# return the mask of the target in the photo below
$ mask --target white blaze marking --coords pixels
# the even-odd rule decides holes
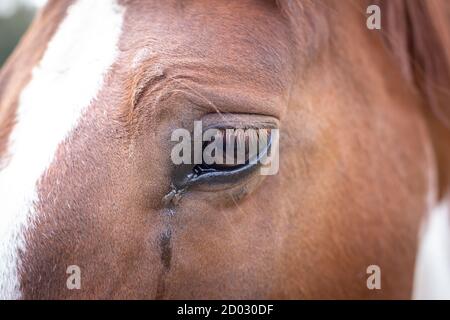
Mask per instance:
[[[413,299],[450,299],[450,212],[448,203],[444,202],[432,211],[427,221],[424,225],[416,263],[416,268],[414,282]]]
[[[429,192],[426,199],[428,210],[421,227],[419,238],[419,243],[416,261],[413,288],[413,299],[450,299],[450,208],[449,203],[450,199],[446,197],[438,204],[438,176],[437,172],[435,156],[430,144],[426,154],[428,157]]]
[[[0,298],[13,299],[21,297],[18,274],[18,249],[24,249],[24,231],[33,223],[34,205],[38,200],[36,185],[50,165],[59,144],[65,140],[76,126],[82,114],[96,96],[102,85],[104,77],[115,60],[118,52],[117,46],[121,32],[124,10],[115,0],[79,0],[68,9],[67,15],[50,42],[41,62],[35,68],[30,82],[21,93],[17,112],[17,123],[10,136],[8,152],[9,156],[0,174]]]

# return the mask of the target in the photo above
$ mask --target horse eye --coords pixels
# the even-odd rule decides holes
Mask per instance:
[[[278,156],[279,124],[278,120],[272,117],[263,115],[238,115],[230,114],[224,119],[223,115],[205,115],[202,119],[206,126],[196,135],[194,129],[194,139],[199,139],[203,141],[189,139],[190,147],[186,149],[190,157],[186,156],[179,164],[175,166],[170,180],[174,190],[184,192],[191,187],[201,191],[228,190],[232,188],[262,181],[259,176],[273,175],[278,167]],[[183,157],[185,155],[182,148]]]
[[[216,129],[210,140],[203,144],[203,162],[194,166],[192,170],[195,177],[200,178],[205,175],[211,178],[223,176],[237,176],[237,174],[247,172],[257,167],[259,163],[259,159],[267,153],[270,147],[271,138],[270,129],[231,129]]]

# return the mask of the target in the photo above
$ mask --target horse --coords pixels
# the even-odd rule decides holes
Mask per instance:
[[[430,264],[427,246],[418,244],[434,224],[445,228],[450,176],[449,86],[450,82],[450,27],[448,2],[411,0],[228,0],[156,1],[148,0],[48,0],[0,72],[0,298],[9,299],[403,299],[426,297],[427,278],[439,261]],[[191,132],[196,120],[214,127],[279,129],[279,171],[274,175],[243,174],[234,167],[214,166],[215,175],[205,175],[195,184],[181,190],[176,183],[192,169],[182,169],[171,161],[171,132],[181,127]],[[380,29],[367,28],[367,7],[374,4],[381,9]],[[439,223],[431,223],[435,208],[440,208]],[[370,288],[370,276],[379,276],[379,285]]]

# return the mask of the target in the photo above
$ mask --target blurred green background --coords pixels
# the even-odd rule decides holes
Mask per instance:
[[[5,61],[14,49],[23,34],[27,29],[32,20],[37,9],[45,3],[45,0],[0,0],[0,68],[4,63]]]

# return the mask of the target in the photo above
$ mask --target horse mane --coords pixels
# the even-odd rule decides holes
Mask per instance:
[[[400,67],[405,79],[417,88],[436,117],[450,129],[450,2],[446,0],[373,0],[369,3],[379,5],[381,9],[382,23],[381,35],[388,51],[393,55]]]
[[[363,26],[366,18],[366,9],[369,5],[376,4],[381,8],[381,29],[379,33],[385,46],[387,53],[394,57],[406,81],[416,88],[435,115],[444,124],[450,129],[450,1],[446,0],[362,0],[360,8]],[[303,33],[310,36],[326,29],[323,23],[315,12],[319,7],[326,8],[328,3],[327,1],[320,3],[309,0],[277,0],[276,2],[281,11],[285,14],[295,27],[312,31]],[[302,39],[304,44],[307,39]]]

